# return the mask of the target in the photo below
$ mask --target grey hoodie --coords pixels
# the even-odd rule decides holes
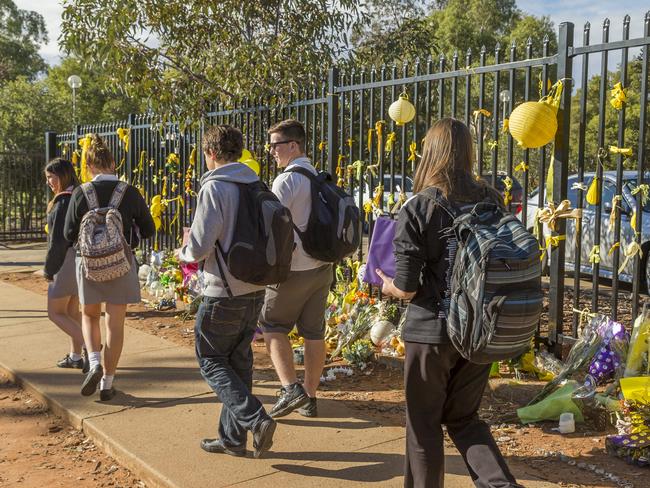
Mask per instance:
[[[181,249],[179,257],[184,262],[204,262],[204,295],[212,297],[228,297],[217,265],[215,253],[215,246],[217,239],[224,250],[228,250],[232,241],[239,203],[239,187],[231,182],[252,183],[260,178],[246,165],[239,163],[232,163],[207,172],[201,178],[201,188],[198,194],[196,208],[187,245]],[[265,289],[264,287],[243,282],[233,277],[228,270],[220,253],[219,258],[229,286],[234,296],[242,295]]]

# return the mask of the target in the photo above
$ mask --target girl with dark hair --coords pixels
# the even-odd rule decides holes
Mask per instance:
[[[446,314],[449,306],[451,273],[458,242],[447,232],[454,220],[440,204],[445,203],[463,212],[470,211],[477,202],[487,200],[503,206],[502,198],[496,191],[476,178],[473,172],[473,145],[471,135],[464,123],[446,117],[434,124],[426,135],[421,161],[415,173],[414,189],[416,194],[405,203],[399,214],[395,239],[396,274],[393,279],[376,270],[383,280],[382,293],[409,301],[403,332],[406,350],[404,375],[407,410],[407,428],[404,487],[438,488],[444,486],[444,448],[442,424],[446,426],[447,432],[461,454],[476,486],[483,488],[506,488],[519,487],[509,470],[487,424],[478,418],[478,410],[484,389],[488,381],[490,365],[474,364],[464,359],[451,344],[446,331]]]
[[[84,339],[88,349],[89,370],[82,384],[81,395],[90,396],[100,387],[100,401],[110,400],[117,393],[113,387],[113,380],[122,350],[124,337],[124,324],[127,304],[139,302],[141,297],[135,259],[132,253],[127,249],[131,263],[127,274],[107,281],[92,281],[85,276],[81,256],[76,256],[76,274],[82,311],[82,326]],[[155,231],[154,223],[148,207],[137,188],[120,182],[115,172],[115,162],[111,152],[98,134],[90,134],[91,141],[86,153],[87,169],[93,180],[82,185],[73,192],[65,223],[64,235],[69,242],[76,242],[79,236],[81,222],[85,214],[92,208],[107,208],[112,201],[118,201],[115,206],[122,218],[123,237],[130,248],[137,246],[139,242],[135,226],[139,229],[140,236],[145,238],[153,235]],[[100,322],[102,303],[105,303],[106,342],[104,349],[105,371],[101,359],[101,339]],[[89,204],[89,197],[93,203]]]
[[[50,161],[45,168],[45,176],[48,184],[54,195],[47,208],[48,244],[48,249],[42,274],[50,282],[48,288],[48,315],[50,319],[54,323],[70,337],[70,352],[63,358],[57,362],[57,366],[64,368],[71,368],[82,369],[84,364],[82,351],[83,345],[83,337],[81,329],[81,318],[75,272],[75,252],[70,242],[65,239],[63,234],[65,219],[72,191],[78,184],[74,168],[70,162],[61,158],[57,158]]]

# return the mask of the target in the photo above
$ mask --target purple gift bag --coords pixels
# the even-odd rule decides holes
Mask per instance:
[[[383,217],[378,217],[375,224],[369,249],[367,259],[363,281],[370,284],[379,286],[384,283],[375,271],[377,268],[381,269],[387,276],[394,277],[396,269],[393,244],[397,222],[395,220]]]

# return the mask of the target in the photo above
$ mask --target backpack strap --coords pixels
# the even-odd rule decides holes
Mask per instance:
[[[294,172],[302,175],[308,178],[311,182],[316,182],[317,178],[317,176],[307,169],[298,166],[294,166],[294,167],[287,169],[285,169],[284,173],[289,173]]]
[[[230,299],[234,296],[226,278],[219,256],[220,253],[223,258],[225,262],[225,256],[226,256],[221,245],[217,239],[215,250],[215,258],[221,278],[225,289]]]
[[[117,209],[119,206],[123,198],[125,193],[128,186],[126,182],[119,181],[112,193],[111,198],[108,204],[109,207]]]
[[[419,193],[420,194],[433,202],[441,207],[452,219],[452,220],[459,216],[462,213],[460,209],[455,206],[444,197],[442,193],[438,188],[434,187],[429,187]]]
[[[99,208],[99,204],[96,192],[94,186],[92,182],[88,182],[81,185],[81,188],[83,192],[88,204],[89,210],[93,210]]]

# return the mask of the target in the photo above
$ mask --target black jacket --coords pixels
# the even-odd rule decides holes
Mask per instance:
[[[70,193],[65,192],[57,194],[54,198],[53,205],[47,216],[48,236],[47,235],[48,248],[45,260],[44,269],[44,274],[47,280],[52,280],[55,274],[59,272],[64,262],[68,250],[72,244],[64,238],[64,228],[65,220],[71,197]]]
[[[422,194],[416,194],[407,201],[399,212],[395,237],[393,242],[396,261],[396,272],[393,285],[405,292],[417,292],[408,305],[406,319],[403,330],[404,341],[436,344],[449,342],[446,330],[446,324],[443,300],[447,289],[446,280],[449,267],[448,238],[445,232],[451,225],[452,219],[444,209]]]
[[[453,216],[430,196],[440,199],[444,197],[434,189],[427,189],[411,197],[404,205],[399,213],[395,237],[393,242],[396,262],[395,286],[403,291],[416,293],[408,305],[406,319],[403,330],[404,341],[432,344],[448,343],[449,339],[446,330],[446,315],[449,305],[449,287],[457,245],[456,239],[449,232],[453,222]],[[446,203],[457,210],[471,210],[474,203],[487,199],[498,202],[499,195],[487,186],[483,191],[479,191],[474,201]]]
[[[136,247],[139,243],[138,235],[133,228],[133,223],[137,225],[140,237],[145,238],[153,236],[155,232],[155,226],[147,204],[136,187],[129,185],[124,194],[118,209],[122,216],[124,236],[131,247]],[[85,196],[81,187],[77,187],[72,194],[65,221],[64,236],[69,242],[77,242],[81,220],[89,208]],[[93,182],[100,207],[106,207],[118,182],[114,180],[102,180]]]

